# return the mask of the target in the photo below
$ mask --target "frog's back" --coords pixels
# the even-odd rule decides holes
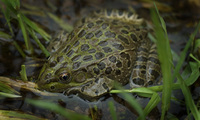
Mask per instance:
[[[102,11],[97,11],[85,19],[82,19],[81,23],[78,24],[68,38],[69,40],[65,42],[59,50],[54,54],[52,62],[55,62],[55,58],[56,59],[63,57],[63,61],[56,65],[60,65],[59,69],[66,64],[66,61],[68,61],[68,67],[72,69],[74,72],[82,70],[86,70],[94,75],[92,77],[101,75],[105,75],[112,79],[124,84],[128,82],[132,70],[133,63],[137,57],[136,52],[137,46],[140,46],[141,42],[146,42],[146,40],[143,41],[142,38],[146,32],[145,30],[140,30],[139,25],[142,21],[142,19],[137,19],[137,16],[133,13],[115,10],[110,11],[108,10],[100,10]]]
[[[41,85],[51,83],[53,83],[46,86],[53,86],[53,90],[51,89],[50,91],[64,91],[64,89],[59,90],[55,89],[56,84],[57,86],[69,89],[68,87],[72,88],[71,91],[76,90],[87,96],[99,96],[106,93],[113,88],[113,81],[117,81],[123,85],[127,83],[132,74],[133,76],[133,81],[130,81],[133,87],[138,85],[143,86],[147,86],[148,81],[152,82],[151,78],[155,75],[148,71],[149,68],[155,72],[159,72],[159,65],[153,61],[148,61],[149,56],[153,56],[154,60],[157,60],[157,54],[153,55],[149,55],[149,51],[155,52],[155,47],[152,48],[152,43],[147,37],[147,31],[140,27],[143,19],[138,19],[136,14],[128,12],[116,10],[102,10],[95,12],[88,17],[81,20],[70,34],[60,43],[62,43],[49,58],[48,63],[44,66],[45,71],[41,74],[40,81]],[[66,75],[70,75],[71,82],[63,82],[59,76]],[[157,68],[153,69],[155,65]],[[66,83],[66,85],[62,84]]]

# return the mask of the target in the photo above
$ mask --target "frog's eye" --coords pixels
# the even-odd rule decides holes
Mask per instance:
[[[59,77],[60,81],[61,81],[65,83],[69,83],[71,81],[70,74],[68,73],[62,73],[62,75],[61,73]]]

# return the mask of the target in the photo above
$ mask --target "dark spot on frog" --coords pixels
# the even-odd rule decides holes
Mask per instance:
[[[124,37],[120,35],[118,35],[118,38],[122,41],[127,44],[129,44],[128,38],[127,40],[125,37]]]
[[[129,31],[130,27],[125,25],[124,28],[128,29]]]
[[[50,67],[55,67],[57,63],[56,61],[52,61],[50,64]]]
[[[80,20],[82,21],[80,22],[85,23],[85,19],[87,19],[85,17]]]
[[[133,34],[131,34],[131,37],[134,42],[137,42],[137,37]]]
[[[97,91],[96,89],[95,94],[98,95],[99,93],[98,89]]]
[[[64,60],[63,56],[59,56],[58,58],[57,56],[57,62],[60,62]]]
[[[47,79],[45,83],[46,84],[48,84],[52,81],[48,79]]]
[[[152,75],[156,78],[160,75],[157,71],[150,69],[149,68],[149,73]]]
[[[80,67],[81,63],[82,62],[77,62],[73,63],[72,69],[73,68],[74,69],[78,69]]]
[[[102,41],[97,44],[101,46],[105,46],[109,43],[106,41]]]
[[[140,29],[138,28],[136,28],[136,31],[140,31]]]
[[[140,34],[139,37],[142,41],[143,37],[142,34],[141,36]]]
[[[114,43],[113,46],[114,47],[119,50],[123,50],[125,48],[120,44]]]
[[[123,66],[122,65],[121,61],[117,60],[116,66],[119,68]]]
[[[95,35],[98,39],[101,35],[102,37],[102,33],[103,34],[101,30],[100,30],[96,32]]]
[[[102,23],[104,21],[100,20],[97,20],[99,21],[96,21],[97,26],[98,25]]]
[[[67,67],[68,63],[69,62],[64,62],[63,64],[62,62],[62,67],[65,68]]]
[[[106,55],[105,54],[101,52],[97,52],[95,55],[95,56],[97,60],[102,58]]]
[[[103,23],[102,25],[102,29],[106,29],[109,25],[108,23]]]
[[[69,50],[71,46],[69,45],[62,51],[65,53],[67,53]]]
[[[48,73],[45,77],[45,79],[49,79],[50,78],[52,74],[50,73]]]
[[[121,30],[122,33],[126,34],[130,33],[129,32],[125,30]]]
[[[103,49],[105,53],[112,52],[112,49],[109,47],[103,47],[105,48],[101,48]]]
[[[118,25],[118,20],[113,20],[112,23],[114,25]]]
[[[83,72],[87,72],[87,71],[84,67],[82,70]]]
[[[51,91],[52,90],[55,89],[55,86],[50,86]]]
[[[88,33],[85,37],[86,39],[90,39],[94,36],[93,33]]]
[[[89,49],[89,45],[88,44],[84,44],[82,45],[81,46],[81,51],[85,51]]]
[[[112,68],[111,67],[107,67],[105,71],[106,74],[111,74],[112,70]]]
[[[112,31],[107,31],[106,33],[105,31],[105,36],[109,38],[115,38],[116,34],[111,32]]]
[[[141,70],[142,75],[143,74],[146,74],[146,71],[145,70]]]
[[[95,53],[97,51],[93,48],[87,51],[90,53]]]
[[[87,82],[88,83],[84,86],[89,86],[94,83],[92,82],[94,81],[91,81]]]
[[[79,38],[83,37],[86,33],[85,30],[82,30],[78,35]]]
[[[72,39],[75,35],[74,32],[70,32],[72,33],[68,36],[71,38],[68,39]]]
[[[100,78],[96,78],[95,81],[95,83],[98,83],[99,79]]]
[[[143,56],[140,56],[136,58],[136,61],[141,61],[146,62],[147,60],[147,58]]]
[[[157,55],[157,52],[155,51],[153,51],[148,54],[152,54]]]
[[[116,61],[116,57],[114,56],[110,56],[109,59],[111,62],[115,63]]]
[[[97,64],[97,67],[101,70],[103,70],[105,67],[106,66],[104,62],[101,62]]]
[[[121,73],[121,71],[120,70],[116,70],[115,73],[116,75],[120,75]]]
[[[107,83],[103,83],[102,85],[104,89],[107,89],[105,90],[109,91],[109,89],[107,85],[105,84]]]
[[[83,86],[82,85],[81,92],[84,92],[85,86]]]
[[[144,80],[138,77],[136,78],[135,78],[131,81],[134,81],[132,82],[138,85],[144,85]]]
[[[98,10],[94,12],[98,13],[96,14],[98,14],[102,11]]]
[[[146,65],[136,65],[132,68],[139,69],[146,69]]]
[[[73,62],[78,60],[79,58],[80,60],[81,55],[77,55],[75,56],[71,59]]]
[[[153,85],[153,81],[148,81],[148,85]]]
[[[138,48],[138,52],[141,52],[142,51],[147,53],[148,51],[146,48],[140,47]],[[150,54],[151,54],[151,53],[150,52]],[[156,54],[157,54],[157,53],[156,52]]]
[[[160,64],[159,60],[153,57],[151,57],[147,60],[150,61],[156,64]]]
[[[94,23],[89,23],[87,24],[88,28],[92,28],[94,25]]]
[[[83,61],[89,61],[93,60],[93,56],[91,55],[87,55],[83,57]]]
[[[70,50],[66,55],[69,57],[71,57],[71,56],[74,52],[74,50]]]
[[[79,45],[79,41],[76,41],[73,45],[73,47],[75,47]]]
[[[133,14],[134,13],[130,12],[128,13],[128,17],[131,17]]]
[[[131,66],[131,62],[129,58],[127,65],[129,68]]]
[[[93,68],[94,73],[98,75],[100,72],[101,71],[97,68]]]
[[[129,54],[124,53],[126,52],[121,52],[123,53],[120,53],[120,56],[123,58],[128,59],[126,60],[130,59],[130,58]]]
[[[107,10],[106,12],[108,16],[110,16],[112,12],[112,10]]]
[[[124,11],[123,10],[119,10],[118,13],[119,16],[122,16]]]

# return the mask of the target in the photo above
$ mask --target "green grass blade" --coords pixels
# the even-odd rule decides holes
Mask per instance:
[[[29,33],[39,46],[42,51],[45,55],[46,57],[50,56],[50,54],[47,50],[42,44],[35,34],[36,33],[32,30],[28,28]]]
[[[110,112],[112,117],[112,120],[117,120],[117,115],[115,111],[115,107],[113,102],[109,101],[111,102],[108,103]]]
[[[27,81],[28,79],[27,78],[25,65],[21,65],[21,69],[20,74],[21,78],[23,81]]]
[[[48,16],[56,22],[60,27],[69,32],[71,32],[73,30],[73,26],[70,25],[65,22],[56,16],[50,13],[48,13]]]
[[[175,68],[174,73],[172,79],[174,80],[176,75],[177,75],[184,61],[188,50],[192,42],[192,41],[200,28],[200,22],[199,22],[196,29],[195,30],[190,37],[190,38],[185,47],[183,51],[180,56],[180,59],[177,64]]]
[[[13,94],[8,93],[0,92],[0,97],[4,96],[2,97],[13,98],[17,98],[21,97],[21,96]]]
[[[64,108],[60,106],[50,102],[48,102],[45,100],[46,101],[38,100],[26,99],[26,103],[27,102],[33,105],[43,108],[50,110],[59,114],[70,120],[90,120],[90,118],[88,116],[79,114],[72,111]]]
[[[163,78],[163,84],[162,101],[162,112],[161,119],[164,120],[164,118],[165,114],[168,109],[170,105],[171,94],[172,88],[171,68],[171,66],[172,61],[171,54],[171,50],[169,45],[168,36],[167,38],[167,33],[164,21],[159,14],[158,10],[157,9],[155,4],[156,11],[151,11],[152,15],[152,19],[155,26],[155,33],[157,41],[156,40],[158,55],[159,55],[159,59],[161,63],[161,67]]]
[[[145,108],[144,111],[145,115],[147,116],[152,110],[154,108],[157,106],[161,99],[159,95],[157,94],[159,93],[154,92],[149,102]]]
[[[133,109],[134,107],[134,111],[135,109],[139,115],[140,120],[145,120],[145,114],[141,106],[135,99],[133,96],[125,92],[121,92],[123,93],[120,93],[129,104],[130,104]],[[119,86],[121,85],[116,84],[116,88],[123,91],[122,87]]]
[[[37,26],[37,24],[27,18],[27,17],[23,15],[21,16],[25,23],[31,28],[38,33],[47,41],[50,41],[48,40],[52,37],[42,29],[41,28]]]
[[[14,9],[19,9],[20,7],[20,1],[18,0],[9,0],[10,3]]]
[[[3,8],[3,6],[1,6],[0,7],[2,7],[1,10],[2,8],[2,12],[4,15],[7,23],[12,36],[14,36],[14,33],[12,28],[11,25],[10,21],[11,19],[10,14],[11,16],[9,9],[7,8]]]
[[[22,56],[24,59],[26,56],[26,55],[21,48],[17,43],[18,42],[14,41],[12,42],[18,51]]]
[[[39,118],[39,117],[24,113],[16,111],[6,110],[0,110],[0,116],[2,120],[15,120],[13,119],[18,120],[45,120],[47,119]]]
[[[198,63],[191,62],[189,63],[192,69],[192,73],[190,75],[185,81],[186,85],[189,86],[191,85],[199,78],[200,74],[199,68],[200,66]],[[184,78],[184,77],[183,76],[183,78]]]
[[[3,82],[1,82],[1,80],[4,78],[0,78],[0,87],[0,91],[4,93],[15,94],[19,94],[19,92],[18,92],[14,89],[10,87],[10,86]]]
[[[24,39],[26,47],[28,51],[32,51],[30,49],[30,46],[28,36],[26,29],[26,28],[20,14],[17,14],[17,18],[22,32]]]
[[[185,101],[187,106],[191,111],[195,119],[196,120],[200,120],[200,113],[197,108],[195,104],[189,89],[185,82],[180,75],[179,73],[177,76],[178,81],[179,81],[182,92],[185,98]]]
[[[4,32],[0,31],[0,39],[2,39],[6,41],[7,40],[9,40],[13,37],[8,34]]]

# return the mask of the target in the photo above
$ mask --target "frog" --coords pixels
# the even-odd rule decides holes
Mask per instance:
[[[70,33],[60,35],[58,38],[60,41],[56,40],[50,47],[53,51],[47,61],[42,68],[37,83],[39,88],[50,92],[63,93],[67,95],[73,94],[77,94],[85,98],[98,98],[109,93],[109,91],[115,89],[115,83],[119,83],[123,86],[129,84],[131,88],[154,86],[159,83],[161,76],[160,64],[156,50],[156,46],[148,37],[149,30],[143,26],[144,20],[143,18],[138,18],[138,14],[129,11],[112,9],[104,9],[95,11],[83,18],[74,26],[74,30]]]

